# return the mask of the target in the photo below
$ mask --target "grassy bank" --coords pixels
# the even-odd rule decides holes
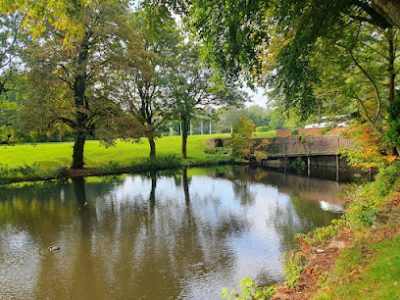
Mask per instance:
[[[178,164],[188,164],[192,165],[226,163],[232,159],[223,153],[205,153],[205,141],[210,138],[223,137],[229,137],[229,134],[218,134],[214,135],[193,135],[188,138],[188,159],[184,161],[180,160],[181,152],[181,138],[177,136],[160,138],[156,140],[158,160],[150,163],[148,159],[150,149],[147,140],[143,139],[138,143],[119,141],[113,146],[107,148],[97,141],[88,141],[85,146],[85,167],[97,175],[130,170],[142,170],[151,167],[152,163],[156,168],[158,164],[162,168],[174,167]],[[30,180],[63,177],[71,162],[73,142],[64,143],[53,143],[25,144],[9,146],[0,146],[0,178],[3,182],[26,179]],[[257,137],[265,137],[274,136],[274,132],[256,133]]]
[[[321,228],[299,238],[298,243],[298,248],[287,256],[286,263],[286,281],[284,287],[279,287],[274,299],[316,299],[320,300],[333,299],[400,299],[399,279],[400,269],[400,163],[396,162],[381,169],[375,181],[355,188],[347,193],[347,208],[342,218],[336,221],[331,226]]]

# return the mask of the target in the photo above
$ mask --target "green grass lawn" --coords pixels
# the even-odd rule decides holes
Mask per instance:
[[[377,299],[384,300],[400,299],[400,236],[392,238],[387,238],[380,242],[376,243],[369,241],[358,243],[353,247],[343,251],[336,263],[336,267],[332,273],[328,275],[328,280],[322,287],[314,298],[319,300],[338,299]]]
[[[10,146],[0,146],[0,165],[4,169],[12,169],[24,167],[35,169],[36,176],[40,176],[40,172],[49,174],[62,167],[69,167],[71,163],[72,151],[73,142],[65,142],[63,143],[54,143],[22,144]],[[97,141],[86,141],[84,156],[86,168],[105,168],[112,165],[122,168],[139,166],[145,162],[149,155],[149,146],[147,140],[143,138],[139,143],[135,143],[123,141],[118,141],[115,146],[106,148]],[[188,163],[211,163],[228,160],[228,157],[218,154],[207,154],[205,151],[205,140],[218,137],[229,137],[229,134],[215,134],[213,135],[197,135],[189,136],[188,143]],[[164,137],[157,139],[156,143],[158,156],[172,155],[181,156],[181,139],[178,135],[171,137]],[[274,136],[275,132],[256,133],[256,137],[267,137]]]

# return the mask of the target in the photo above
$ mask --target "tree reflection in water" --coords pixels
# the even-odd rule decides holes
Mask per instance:
[[[109,177],[76,178],[68,184],[54,183],[30,184],[0,187],[0,275],[8,285],[2,292],[6,297],[12,295],[18,298],[76,298],[80,299],[125,298],[175,299],[180,298],[210,299],[217,298],[221,288],[225,286],[233,287],[242,278],[249,275],[266,283],[282,280],[282,270],[281,259],[282,251],[290,249],[294,234],[328,223],[335,215],[322,211],[318,204],[321,191],[331,189],[326,201],[335,201],[336,190],[324,181],[308,181],[304,178],[240,167],[222,167],[206,169],[183,169],[181,174],[167,175],[153,172],[147,175]],[[46,249],[50,244],[62,247],[59,252],[50,254]],[[10,284],[18,278],[18,284]]]

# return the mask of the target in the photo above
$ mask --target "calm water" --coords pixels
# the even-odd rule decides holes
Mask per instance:
[[[0,187],[0,299],[219,299],[220,288],[237,286],[239,280],[249,275],[260,283],[267,284],[282,281],[282,254],[292,248],[294,235],[329,223],[341,209],[336,197],[342,186],[335,182],[241,167],[223,167],[219,168],[192,169],[176,174],[129,175],[116,177],[78,179],[70,183],[38,183]],[[61,250],[50,252],[46,249],[51,245],[59,246]]]

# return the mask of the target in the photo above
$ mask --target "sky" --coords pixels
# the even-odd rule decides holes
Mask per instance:
[[[248,102],[247,101],[246,106],[258,105],[264,107],[268,106],[267,105],[267,97],[268,96],[264,95],[265,91],[265,89],[260,87],[257,87],[255,91],[253,91],[249,88],[245,87],[244,90],[245,91],[249,94],[250,98],[252,98],[253,102]]]

